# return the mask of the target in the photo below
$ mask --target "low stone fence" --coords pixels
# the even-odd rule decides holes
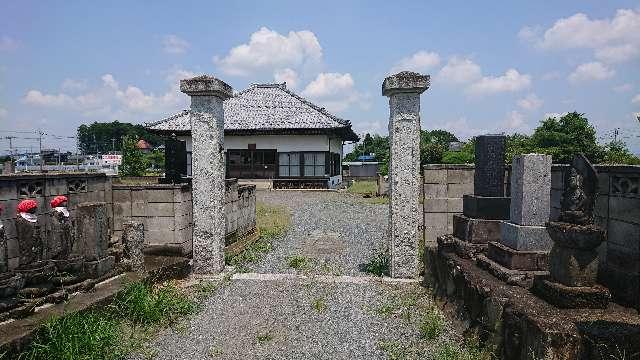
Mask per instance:
[[[64,195],[68,197],[68,204],[71,220],[75,218],[77,204],[89,202],[106,202],[109,219],[113,219],[111,206],[112,200],[112,188],[111,179],[104,174],[94,173],[48,174],[26,174],[4,175],[0,176],[0,205],[3,209],[0,219],[4,227],[8,251],[8,264],[10,269],[15,269],[18,265],[19,259],[16,228],[15,223],[17,212],[17,206],[20,201],[26,199],[32,199],[37,201],[39,205],[37,212],[39,216],[52,211],[49,203],[55,196]]]
[[[192,241],[193,221],[191,185],[185,184],[113,184],[114,237],[119,237],[122,231],[122,223],[132,220],[142,222],[145,230],[145,252],[154,253],[188,255],[192,250]],[[245,235],[255,230],[256,220],[255,185],[238,185],[237,179],[231,179],[226,181],[226,192],[225,203],[227,244],[231,244]]]

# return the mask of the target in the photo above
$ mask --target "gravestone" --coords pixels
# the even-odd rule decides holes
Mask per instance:
[[[382,95],[389,97],[390,116],[389,121],[390,160],[389,165],[390,188],[389,217],[391,264],[391,276],[398,278],[412,278],[418,276],[419,271],[418,246],[419,240],[422,236],[421,231],[422,218],[419,200],[421,183],[419,179],[420,165],[420,94],[429,88],[430,76],[411,72],[400,72],[385,79],[382,85]]]
[[[143,250],[144,244],[144,227],[143,223],[134,221],[128,221],[123,223],[122,228],[122,243],[124,247],[124,254],[125,264],[129,267],[130,271],[134,271],[140,273],[145,271]]]
[[[180,81],[180,90],[191,97],[191,109],[190,116],[192,140],[192,182],[193,204],[193,272],[204,274],[221,272],[224,268],[225,222],[224,204],[225,190],[224,132],[224,116],[223,101],[232,96],[233,90],[229,85],[222,81],[213,77],[205,75]]]
[[[512,163],[510,220],[501,222],[501,238],[499,242],[492,242],[488,244],[487,256],[480,258],[479,262],[505,276],[519,277],[523,286],[529,286],[535,274],[546,273],[547,265],[547,256],[552,244],[544,224],[549,220],[550,213],[551,166],[552,162],[551,156],[540,154],[526,154],[514,156]]]
[[[488,135],[476,136],[475,147],[475,153],[474,194],[463,195],[463,214],[457,214],[453,216],[453,237],[441,238],[440,242],[446,241],[453,242],[454,248],[458,255],[465,258],[475,258],[480,254],[485,252],[489,241],[500,241],[500,224],[502,220],[509,218],[509,210],[510,198],[505,196],[504,178],[505,174],[505,135]]]
[[[175,134],[173,134],[165,140],[165,176],[161,182],[164,183],[183,183],[187,174],[187,161],[186,142],[178,140]]]

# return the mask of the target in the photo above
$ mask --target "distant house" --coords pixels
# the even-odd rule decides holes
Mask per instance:
[[[151,151],[152,150],[152,146],[146,141],[144,139],[140,139],[136,144],[136,148],[137,148],[143,152],[143,153],[147,153]]]
[[[379,167],[380,163],[376,162],[368,161],[360,161],[356,162],[343,162],[343,175],[354,178],[375,178],[379,171]]]
[[[358,136],[353,132],[350,122],[331,114],[324,109],[310,102],[286,88],[286,84],[256,84],[238,93],[224,102],[224,112],[225,116],[224,129],[225,136],[226,174],[227,178],[251,179],[271,179],[276,187],[334,187],[342,182],[341,167],[344,143],[359,141]],[[156,122],[147,124],[147,128],[152,132],[164,135],[175,134],[178,139],[186,142],[187,164],[186,175],[191,176],[191,139],[190,110],[185,110]]]

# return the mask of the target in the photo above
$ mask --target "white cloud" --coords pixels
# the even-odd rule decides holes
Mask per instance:
[[[461,140],[466,140],[472,137],[483,134],[492,132],[486,128],[480,128],[475,126],[470,123],[466,117],[460,117],[460,118],[453,120],[443,122],[439,123],[434,123],[431,128],[436,129],[443,129],[448,131],[452,133]]]
[[[82,90],[86,89],[87,85],[87,84],[86,80],[77,80],[69,78],[66,78],[62,83],[61,87],[63,90],[76,91]]]
[[[635,104],[640,104],[640,94],[636,94],[638,95],[634,96],[631,102]]]
[[[297,72],[289,68],[285,68],[285,69],[274,71],[274,81],[278,83],[286,83],[288,88],[294,89],[298,86],[299,78]]]
[[[168,86],[166,92],[156,95],[152,93],[146,93],[140,88],[134,85],[128,85],[122,89],[112,74],[104,74],[101,78],[102,84],[79,95],[73,96],[63,92],[55,94],[48,94],[36,89],[29,90],[21,101],[31,106],[63,109],[80,112],[86,117],[94,117],[99,116],[120,119],[139,120],[141,114],[156,115],[164,116],[178,110],[186,108],[188,98],[179,92],[178,79],[193,77],[194,73],[180,69],[174,69],[168,73],[165,79]]]
[[[190,45],[187,41],[173,34],[163,36],[163,49],[166,53],[173,54],[183,54],[189,49]]]
[[[12,51],[16,49],[18,45],[17,41],[11,37],[7,36],[8,35],[4,35],[0,37],[0,52],[5,51],[7,52]]]
[[[577,13],[567,18],[562,18],[558,20],[548,29],[542,33],[530,27],[523,28],[519,33],[519,37],[532,42],[542,49],[562,50],[573,49],[592,49],[596,58],[601,61],[608,62],[620,62],[630,60],[640,55],[640,12],[632,9],[618,9],[613,18],[591,19],[585,14]]]
[[[494,77],[490,76],[484,77],[477,82],[472,84],[468,89],[469,94],[480,95],[504,92],[514,92],[522,90],[529,87],[531,84],[531,76],[526,74],[520,74],[516,69],[508,69],[503,76]]]
[[[361,95],[355,88],[355,83],[350,73],[343,74],[339,73],[319,73],[316,78],[307,85],[301,94],[304,96],[325,107],[332,112],[340,112],[346,110],[348,107],[362,99]]]
[[[422,50],[415,53],[409,57],[404,58],[399,61],[391,68],[390,73],[393,74],[403,71],[426,72],[431,69],[438,66],[440,63],[440,57],[437,53],[433,52],[429,52]]]
[[[560,77],[561,79],[562,75],[560,72],[556,71],[550,71],[552,72],[548,72],[542,75],[541,79],[546,81],[559,79]]]
[[[481,77],[481,67],[469,59],[465,59],[453,56],[455,57],[450,58],[446,65],[440,70],[436,78],[437,80],[445,83],[462,84],[468,83],[476,80]]]
[[[222,72],[228,75],[247,76],[262,71],[272,72],[279,69],[300,67],[310,63],[320,63],[322,56],[322,48],[314,33],[306,30],[289,32],[287,36],[282,35],[275,31],[263,27],[251,35],[248,43],[239,45],[231,49],[227,55],[223,57],[214,56],[214,62]]]
[[[629,83],[625,83],[614,87],[613,90],[617,92],[628,92],[632,90],[633,89],[633,85]]]
[[[613,77],[615,74],[615,70],[611,69],[599,62],[590,62],[579,65],[568,77],[569,81],[575,83],[583,81],[596,80],[604,80]]]
[[[521,108],[525,110],[533,110],[537,109],[542,106],[543,102],[543,100],[539,98],[536,94],[532,93],[517,101],[517,105]]]
[[[526,125],[525,119],[522,113],[518,112],[516,109],[508,113],[503,123],[503,127],[507,129],[511,132],[526,132],[530,129]]]

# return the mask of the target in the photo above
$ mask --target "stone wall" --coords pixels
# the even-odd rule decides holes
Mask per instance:
[[[187,184],[155,184],[135,185],[113,184],[114,237],[119,237],[122,231],[122,224],[126,221],[139,221],[144,224],[145,232],[145,252],[152,253],[173,253],[187,256],[192,250],[192,241],[193,223],[191,186]],[[238,185],[237,180],[232,179],[226,182],[225,212],[226,220],[225,224],[227,243],[232,243],[237,239],[254,230],[256,225],[255,210],[255,185]]]
[[[24,199],[35,199],[39,205],[37,214],[41,215],[51,210],[49,203],[56,195],[64,195],[68,197],[68,204],[72,220],[75,216],[75,210],[78,204],[86,202],[105,202],[111,205],[112,191],[112,180],[104,174],[94,173],[74,173],[72,174],[26,174],[4,175],[0,176],[0,205],[3,209],[0,219],[4,225],[8,248],[9,268],[14,270],[18,265],[18,251],[15,221],[18,203]],[[110,205],[106,208],[110,219],[113,219]]]

